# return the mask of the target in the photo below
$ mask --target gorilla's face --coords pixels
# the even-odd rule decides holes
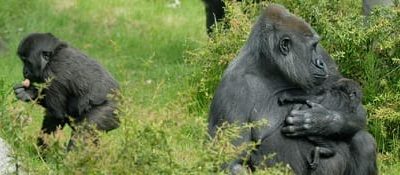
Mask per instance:
[[[349,100],[353,101],[354,104],[358,104],[361,103],[362,97],[363,97],[362,90],[361,86],[355,81],[350,79],[344,78],[342,78],[335,82],[333,89],[335,89],[345,93],[349,98]]]
[[[33,82],[41,83],[45,81],[43,74],[44,70],[52,55],[55,47],[59,42],[54,36],[48,33],[43,34],[35,33],[37,34],[32,34],[27,37],[21,41],[20,45],[19,45],[17,54],[23,63],[23,74],[24,78],[28,79]]]
[[[260,26],[267,29],[261,29],[267,34],[264,34],[267,38],[261,42],[268,48],[268,52],[271,56],[277,67],[288,80],[297,85],[304,88],[309,88],[323,83],[328,75],[328,69],[323,59],[323,49],[319,49],[319,42],[320,38],[316,32],[306,23],[301,19],[291,14],[285,9],[278,9],[267,13],[265,25]]]
[[[318,48],[319,37],[316,35],[309,36],[293,35],[293,33],[288,33],[282,32],[275,46],[270,50],[274,55],[275,61],[277,65],[284,75],[291,81],[296,84],[300,85],[301,87],[308,88],[313,86],[322,84],[326,79],[328,75],[327,68],[325,63],[322,58],[322,54],[318,52],[324,51],[319,49]]]

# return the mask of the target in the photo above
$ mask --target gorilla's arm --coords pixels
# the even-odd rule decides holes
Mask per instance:
[[[64,119],[67,115],[67,110],[66,112],[67,106],[67,92],[64,88],[61,83],[56,80],[53,80],[51,84],[48,88],[44,90],[44,94],[46,94],[41,105],[45,108],[46,108],[50,115],[58,119]]]
[[[217,133],[217,129],[225,122],[230,123],[230,124],[235,123],[240,124],[248,122],[249,115],[251,107],[250,103],[242,103],[251,99],[244,99],[249,97],[242,94],[248,94],[248,89],[242,86],[238,86],[238,83],[225,81],[222,81],[221,84],[217,90],[211,105],[210,111],[209,126],[209,132],[211,137],[215,137]],[[250,141],[250,135],[242,137],[243,141]],[[237,89],[233,88],[237,86]]]
[[[362,129],[366,126],[366,112],[361,103],[355,112],[351,113],[347,113],[339,111],[330,110],[319,104],[308,101],[307,102],[310,107],[311,108],[305,109],[294,108],[286,119],[286,126],[281,129],[283,133],[288,136],[320,136],[332,138],[350,138],[356,133]]]
[[[247,123],[251,121],[250,117],[253,106],[253,98],[251,91],[247,85],[246,80],[242,78],[235,76],[225,76],[222,80],[216,92],[212,102],[210,110],[209,127],[209,133],[212,138],[219,137],[217,136],[218,128],[225,122],[231,124],[236,124],[242,126]],[[238,146],[242,145],[244,143],[248,143],[253,140],[252,135],[252,129],[247,127],[242,127],[239,134],[241,136],[231,142],[233,145]],[[225,163],[225,168],[229,169],[233,172],[236,165],[241,165],[243,161],[247,154],[245,150],[243,153],[239,155],[236,159],[226,164]]]

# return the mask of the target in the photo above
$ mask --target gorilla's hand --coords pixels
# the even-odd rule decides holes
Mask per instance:
[[[25,87],[25,86],[21,84],[17,84],[13,86],[14,92],[17,98],[18,99],[22,101],[27,102],[36,99],[38,95],[38,91],[35,87],[31,86],[29,87]]]
[[[307,101],[308,108],[304,109],[300,109],[302,105],[296,105],[294,109],[290,113],[287,117],[285,123],[286,124],[281,131],[287,136],[321,136],[328,135],[337,131],[340,127],[342,122],[339,115],[333,111],[328,110],[323,106],[319,104],[313,102]]]

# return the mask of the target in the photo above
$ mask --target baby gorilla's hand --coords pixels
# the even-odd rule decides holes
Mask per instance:
[[[23,81],[22,84],[17,84],[13,87],[15,95],[16,95],[17,99],[21,100],[22,101],[27,102],[33,100],[37,98],[38,93],[37,89],[32,86],[30,86],[30,81],[27,79]]]
[[[29,88],[30,84],[30,80],[29,79],[25,79],[22,83],[23,87],[28,88]]]
[[[286,118],[285,125],[281,130],[286,136],[292,136],[296,137],[301,136],[323,136],[327,134],[330,130],[331,132],[330,125],[343,122],[336,116],[332,114],[330,110],[327,109],[323,106],[317,103],[311,102],[312,101],[307,101],[308,108],[302,109],[300,105],[296,106],[290,113]]]

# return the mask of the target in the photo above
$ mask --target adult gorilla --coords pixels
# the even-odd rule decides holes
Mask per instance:
[[[25,101],[38,100],[38,103],[46,109],[46,114],[44,118],[41,130],[44,134],[51,134],[59,128],[63,128],[67,124],[73,124],[72,138],[68,146],[70,150],[74,145],[74,139],[77,137],[83,137],[89,139],[87,136],[93,136],[94,132],[86,124],[94,125],[98,130],[105,131],[113,130],[119,126],[119,121],[115,113],[117,105],[115,99],[107,96],[116,92],[119,88],[117,81],[100,65],[94,60],[90,58],[78,50],[61,41],[50,33],[33,33],[22,40],[18,48],[17,53],[24,65],[23,72],[25,80],[22,85],[19,84],[14,87],[14,91],[18,99]],[[41,92],[30,82],[39,83],[44,83],[47,79],[51,79],[50,85]],[[41,147],[47,147],[42,137],[38,137],[38,145]],[[84,126],[84,130],[74,130],[77,125]]]
[[[239,139],[233,141],[234,146],[247,142],[261,142],[257,149],[248,155],[244,153],[235,160],[228,164],[230,170],[234,173],[240,165],[245,164],[252,168],[264,165],[270,166],[278,162],[288,163],[296,174],[377,174],[376,161],[376,146],[374,138],[364,130],[366,123],[366,113],[360,102],[356,110],[343,112],[339,110],[331,109],[329,105],[324,106],[314,102],[308,102],[309,108],[304,109],[294,108],[294,105],[279,105],[279,98],[286,93],[300,94],[305,93],[311,88],[323,85],[327,80],[332,81],[342,78],[335,64],[331,58],[318,43],[320,37],[306,22],[290,13],[284,7],[277,5],[270,5],[261,15],[254,27],[246,44],[242,49],[238,57],[229,65],[224,74],[211,105],[209,120],[209,134],[214,137],[217,129],[223,122],[243,124],[268,119],[268,125],[256,128],[244,129]],[[336,154],[320,160],[318,167],[314,169],[310,167],[309,163],[310,152],[316,145],[306,138],[311,136],[324,138],[329,141]],[[264,157],[273,153],[277,153],[272,159],[264,161]],[[249,156],[249,160],[244,162],[244,156]]]

